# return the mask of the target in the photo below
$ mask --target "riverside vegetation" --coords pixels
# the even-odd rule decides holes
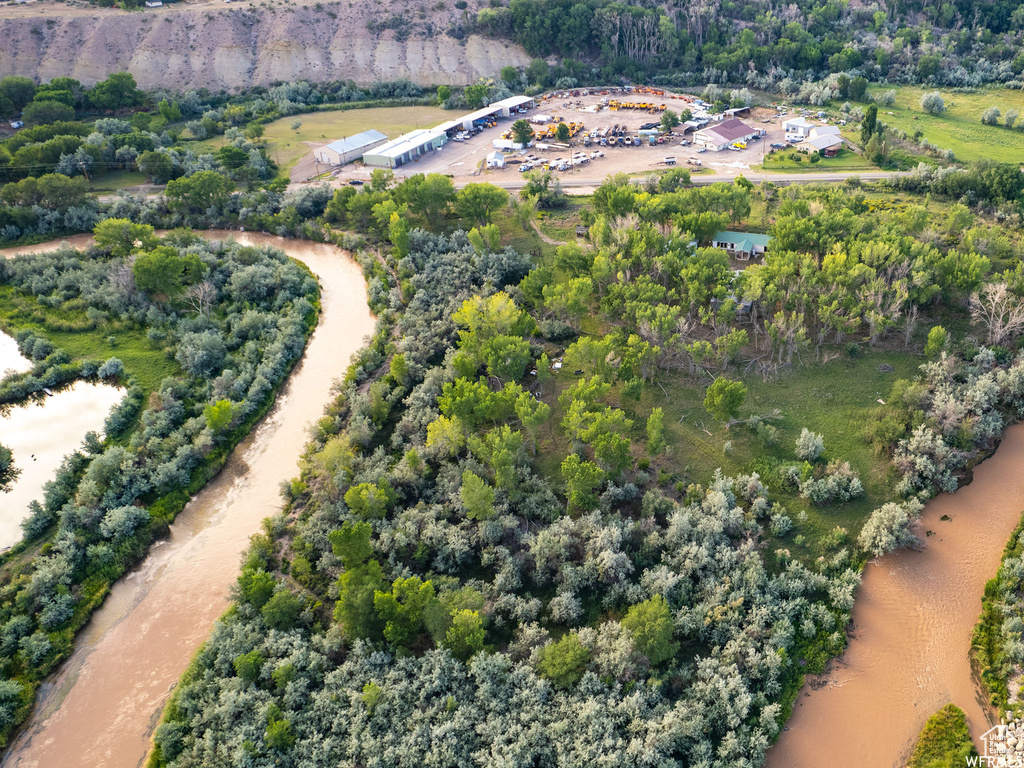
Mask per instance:
[[[300,356],[318,315],[318,284],[307,270],[273,249],[209,243],[185,228],[157,239],[151,226],[110,218],[96,227],[96,246],[83,252],[66,247],[47,254],[25,255],[0,262],[0,324],[17,338],[21,352],[35,363],[32,370],[0,380],[0,401],[14,402],[85,377],[117,382],[126,389],[126,397],[107,417],[103,439],[91,432],[82,448],[69,456],[23,523],[24,540],[0,561],[0,738],[4,743],[30,710],[38,683],[71,652],[75,634],[103,599],[112,583],[140,558],[188,501],[220,468],[230,450],[268,409],[279,386]],[[131,354],[120,360],[121,341]]]
[[[906,768],[959,768],[969,764],[967,760],[978,755],[970,736],[964,712],[953,704],[948,704],[930,718],[924,727]]]
[[[1024,614],[1021,610],[1020,596],[1024,590],[1024,558],[1024,517],[1007,543],[997,575],[986,584],[981,616],[972,636],[973,660],[979,671],[981,680],[989,695],[991,704],[1001,715],[1009,719],[1018,718],[1024,707],[1017,692],[1022,668],[1024,664]]]
[[[323,211],[327,222],[359,231],[386,250],[385,260],[363,260],[380,330],[343,380],[338,397],[314,430],[300,476],[285,488],[286,513],[269,520],[244,559],[233,603],[177,688],[155,737],[154,765],[213,766],[272,760],[281,765],[514,764],[759,765],[785,720],[804,677],[841,650],[863,560],[915,542],[912,524],[925,498],[950,489],[997,443],[1003,425],[1024,415],[1024,362],[1014,351],[1021,330],[1019,244],[989,218],[1020,199],[1020,169],[994,167],[960,172],[979,204],[885,202],[854,187],[774,190],[742,183],[663,192],[611,178],[580,214],[590,227],[587,246],[563,245],[539,264],[506,246],[493,220],[504,205],[527,228],[534,207],[561,204],[544,176],[532,177],[519,200],[481,184],[456,193],[446,178],[416,176],[397,184],[383,171],[361,190],[339,189]],[[859,435],[828,413],[756,409],[761,402],[799,402],[805,380],[871,370],[893,349],[916,350],[929,362],[889,383],[882,406],[869,393],[851,409]],[[769,222],[774,248],[764,262],[734,275],[724,254],[703,246],[716,230],[746,221],[756,204]],[[673,397],[697,406],[676,424]],[[936,199],[952,188],[926,178]]]

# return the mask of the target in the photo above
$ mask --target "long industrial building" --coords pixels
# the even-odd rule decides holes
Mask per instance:
[[[318,162],[330,165],[341,165],[361,158],[367,152],[387,142],[387,136],[376,129],[371,129],[350,137],[332,142],[316,150],[315,157]]]
[[[418,129],[379,146],[363,155],[363,162],[368,166],[386,168],[397,168],[413,160],[426,153],[443,147],[448,142],[448,136],[445,130],[439,127],[428,129]]]
[[[509,118],[520,111],[535,108],[535,99],[525,96],[515,96],[495,102],[487,107],[481,109],[457,119],[445,122],[433,128],[425,129],[418,129],[375,147],[362,155],[362,160],[367,166],[394,169],[413,161],[426,153],[440,149],[445,146],[452,135],[461,130],[469,130],[479,121],[494,117]]]

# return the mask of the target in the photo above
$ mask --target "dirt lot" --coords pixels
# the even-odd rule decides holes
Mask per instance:
[[[605,156],[558,174],[568,182],[574,179],[600,179],[615,173],[637,174],[666,169],[664,158],[675,155],[678,167],[696,168],[688,159],[699,160],[704,171],[728,178],[750,171],[751,165],[760,165],[770,143],[784,141],[780,118],[771,108],[754,108],[751,115],[742,118],[747,124],[768,130],[764,139],[750,143],[747,150],[697,153],[693,146],[681,146],[682,135],[673,136],[671,141],[651,148],[644,135],[641,146],[605,147],[593,145],[585,151],[602,150]],[[510,181],[518,178],[521,153],[507,152],[505,169],[484,169],[485,159],[494,149],[492,142],[508,129],[512,119],[500,119],[496,128],[486,129],[464,142],[451,142],[443,148],[395,171],[398,178],[420,173],[438,173],[452,175],[456,182],[477,181]],[[530,149],[529,154],[544,159],[569,158],[573,151],[584,151],[583,137],[591,129],[625,125],[628,134],[635,135],[643,124],[660,121],[660,115],[644,111],[602,108],[596,112],[587,111],[601,105],[602,95],[595,91],[592,95],[573,98],[548,98],[526,116],[546,115],[563,118],[565,122],[583,122],[584,128],[570,143],[570,148]],[[608,98],[663,104],[677,113],[690,106],[685,96],[666,93],[665,97],[612,94]],[[352,179],[367,179],[373,170],[357,163],[345,167],[334,176],[340,184]]]

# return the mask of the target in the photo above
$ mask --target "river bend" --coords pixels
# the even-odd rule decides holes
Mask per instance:
[[[768,754],[767,768],[903,768],[927,718],[951,701],[965,711],[974,741],[990,727],[989,713],[973,681],[969,655],[972,632],[980,613],[985,583],[996,574],[1003,550],[1024,508],[1024,423],[1009,427],[996,454],[975,468],[973,482],[953,494],[942,494],[927,504],[920,521],[921,550],[901,550],[869,562],[852,612],[853,632],[847,650],[827,674],[809,681],[800,693],[785,732]]]
[[[283,386],[272,409],[232,453],[221,473],[191,500],[172,525],[169,538],[155,544],[144,561],[115,584],[105,602],[78,636],[72,657],[41,688],[32,718],[3,761],[4,768],[133,768],[143,762],[163,705],[194,653],[228,605],[229,587],[238,575],[240,556],[263,519],[280,510],[280,483],[298,475],[298,458],[308,440],[308,427],[323,414],[334,380],[343,374],[352,355],[363,346],[374,326],[361,270],[346,252],[330,245],[215,229],[199,233],[213,240],[231,238],[247,245],[272,245],[307,265],[320,281],[322,314],[303,356]],[[56,242],[0,252],[5,255],[57,248]],[[86,247],[92,238],[78,235],[65,240],[76,247]]]

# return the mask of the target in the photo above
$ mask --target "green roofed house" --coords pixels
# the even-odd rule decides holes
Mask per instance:
[[[719,231],[712,237],[712,247],[725,250],[730,256],[743,261],[749,260],[752,256],[757,257],[763,256],[766,252],[771,239],[770,235],[727,231]]]

